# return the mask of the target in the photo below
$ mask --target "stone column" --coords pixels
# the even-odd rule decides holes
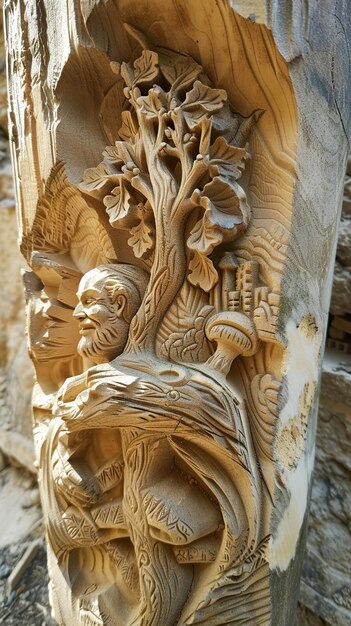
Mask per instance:
[[[252,626],[293,625],[304,545],[314,447],[316,405],[350,122],[350,68],[346,61],[350,18],[342,2],[315,4],[177,0],[110,0],[103,2],[8,0],[5,7],[8,51],[10,124],[22,253],[33,270],[25,275],[29,316],[30,352],[38,376],[33,401],[36,456],[47,532],[52,606],[57,623],[67,626],[102,624],[150,626],[244,624]]]

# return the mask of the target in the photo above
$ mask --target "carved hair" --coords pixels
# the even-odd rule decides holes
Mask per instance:
[[[123,312],[123,317],[128,324],[139,308],[147,286],[149,278],[148,274],[143,269],[129,264],[120,263],[118,264],[99,265],[95,271],[99,273],[98,282],[103,281],[103,285],[107,292],[112,303],[116,302],[118,297],[122,295],[126,298],[126,306]]]

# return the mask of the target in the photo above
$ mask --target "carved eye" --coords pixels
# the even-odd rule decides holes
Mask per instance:
[[[87,298],[84,300],[84,304],[87,305],[93,304],[96,300],[94,298],[90,297],[91,298]]]

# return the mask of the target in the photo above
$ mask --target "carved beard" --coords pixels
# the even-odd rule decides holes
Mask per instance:
[[[78,344],[78,350],[81,356],[86,357],[93,361],[101,362],[101,360],[109,360],[122,352],[126,341],[126,337],[124,337],[122,320],[115,315],[111,315],[111,316],[104,326],[97,326],[92,337],[86,336],[82,336]],[[112,352],[114,356],[110,356]]]

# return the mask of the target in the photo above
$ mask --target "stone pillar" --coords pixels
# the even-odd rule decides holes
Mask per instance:
[[[175,0],[83,2],[44,0],[7,0],[5,9],[8,49],[10,122],[22,253],[33,270],[25,275],[29,315],[30,352],[38,377],[33,400],[36,455],[47,532],[52,606],[57,623],[72,626],[92,624],[143,625],[237,624],[288,626],[293,624],[304,545],[314,447],[316,403],[347,150],[350,68],[345,64],[349,27],[346,7],[326,1],[324,7],[290,2],[247,2]]]

